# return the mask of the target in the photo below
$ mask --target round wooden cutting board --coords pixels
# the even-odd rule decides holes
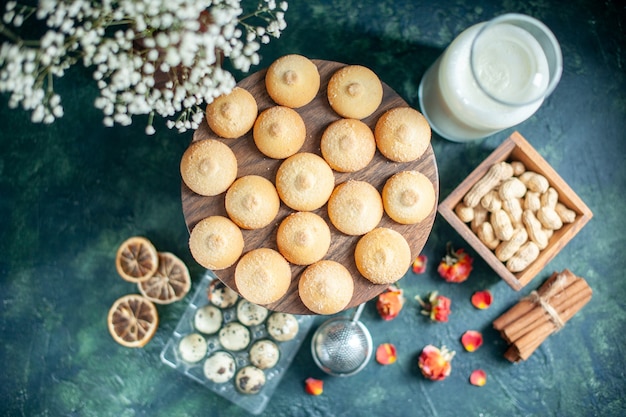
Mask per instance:
[[[304,107],[295,110],[302,116],[308,133],[301,151],[314,153],[321,156],[319,144],[323,132],[330,123],[341,118],[330,107],[326,94],[328,82],[333,73],[347,64],[321,60],[312,60],[317,65],[321,79],[320,89],[315,99]],[[351,179],[367,181],[381,192],[385,181],[395,173],[407,170],[417,170],[427,176],[434,185],[437,202],[439,198],[439,181],[436,160],[430,145],[423,156],[416,161],[405,163],[392,162],[377,151],[374,158],[367,167],[355,173],[344,173],[334,172],[336,185]],[[326,204],[315,212],[327,221],[331,230],[332,238],[330,248],[325,258],[339,262],[348,268],[354,279],[354,294],[346,309],[354,307],[375,297],[386,289],[388,285],[375,285],[360,275],[356,267],[353,254],[359,236],[348,236],[336,230],[329,221]],[[242,137],[235,139],[223,139],[214,134],[205,122],[193,134],[193,141],[211,138],[220,140],[232,148],[238,160],[238,177],[251,174],[260,175],[274,182],[276,173],[282,161],[266,157],[256,148],[251,131]],[[212,197],[201,196],[191,191],[183,182],[181,189],[183,214],[189,231],[206,216],[217,215],[228,217],[224,205],[225,193]],[[413,259],[419,255],[431,232],[437,210],[435,206],[426,219],[416,225],[400,225],[384,214],[379,226],[393,229],[401,233],[407,240],[411,249]],[[277,250],[276,231],[279,224],[293,210],[281,203],[279,214],[269,226],[256,230],[242,230],[245,243],[244,253],[258,247],[268,247]],[[301,301],[298,294],[298,279],[305,266],[292,265],[292,282],[287,294],[276,302],[265,306],[272,310],[295,314],[313,314]],[[267,94],[264,82],[266,70],[262,70],[242,80],[237,85],[247,90],[256,98],[259,112],[276,105]],[[408,105],[400,96],[383,82],[384,95],[382,103],[375,113],[362,120],[373,130],[378,119],[384,112],[392,108]],[[233,289],[237,290],[234,278],[235,265],[226,269],[215,272],[219,279]]]

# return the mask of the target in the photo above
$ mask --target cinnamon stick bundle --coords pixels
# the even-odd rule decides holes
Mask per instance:
[[[591,298],[592,290],[583,278],[575,276],[571,271],[566,269],[560,273],[556,272],[549,278],[535,291],[521,300],[509,310],[493,321],[494,328],[499,331],[502,337],[509,345],[504,356],[513,363],[528,359],[549,335],[561,329],[569,319],[575,315]]]

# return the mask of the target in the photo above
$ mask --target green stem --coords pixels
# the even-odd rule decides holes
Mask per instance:
[[[1,21],[0,22],[0,33],[8,38],[12,41],[16,43],[21,43],[22,41],[20,37],[19,37],[15,34]]]
[[[263,13],[270,12],[269,8],[265,7],[260,7],[255,10],[255,11],[241,17],[240,20],[244,20],[249,18],[257,16]]]
[[[53,94],[54,90],[53,89],[53,76],[51,72],[48,72],[47,75],[47,95],[49,95]]]

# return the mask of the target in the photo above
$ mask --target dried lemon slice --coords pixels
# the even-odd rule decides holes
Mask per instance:
[[[155,304],[141,295],[137,294],[130,294],[120,298],[114,302],[108,313],[107,322],[108,328],[111,335],[116,342],[127,347],[142,347],[149,342],[156,332],[158,325],[158,313]]]
[[[147,238],[136,236],[128,239],[122,243],[118,249],[116,256],[116,268],[121,277],[126,280],[132,282],[137,282],[146,280],[152,276],[157,270],[159,261],[157,251],[153,244]]]
[[[183,298],[189,291],[191,287],[191,281],[188,269],[184,262],[170,252],[158,252],[158,269],[151,277],[146,280],[138,282],[138,288],[142,295],[154,302],[160,304],[169,304]]]

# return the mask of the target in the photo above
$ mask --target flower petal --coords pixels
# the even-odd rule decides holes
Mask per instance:
[[[476,369],[471,373],[470,378],[470,383],[473,385],[481,387],[485,385],[486,383],[486,378],[487,376],[485,371],[481,369]]]
[[[475,351],[477,349],[481,346],[483,342],[483,338],[481,333],[477,331],[469,330],[462,335],[461,342],[466,350],[466,351],[471,352]]]
[[[317,396],[322,394],[323,392],[323,382],[324,381],[310,377],[305,380],[305,391],[307,394]]]
[[[376,354],[376,360],[379,364],[384,365],[389,365],[395,362],[397,358],[397,354],[396,349],[394,345],[390,343],[383,343],[377,347]]]
[[[488,308],[491,304],[493,300],[492,294],[488,289],[483,291],[478,291],[473,294],[471,298],[471,302],[474,307],[478,309],[484,309]]]
[[[419,255],[415,260],[412,266],[412,271],[416,274],[421,274],[425,272],[427,265],[427,261],[428,259],[426,255]]]

